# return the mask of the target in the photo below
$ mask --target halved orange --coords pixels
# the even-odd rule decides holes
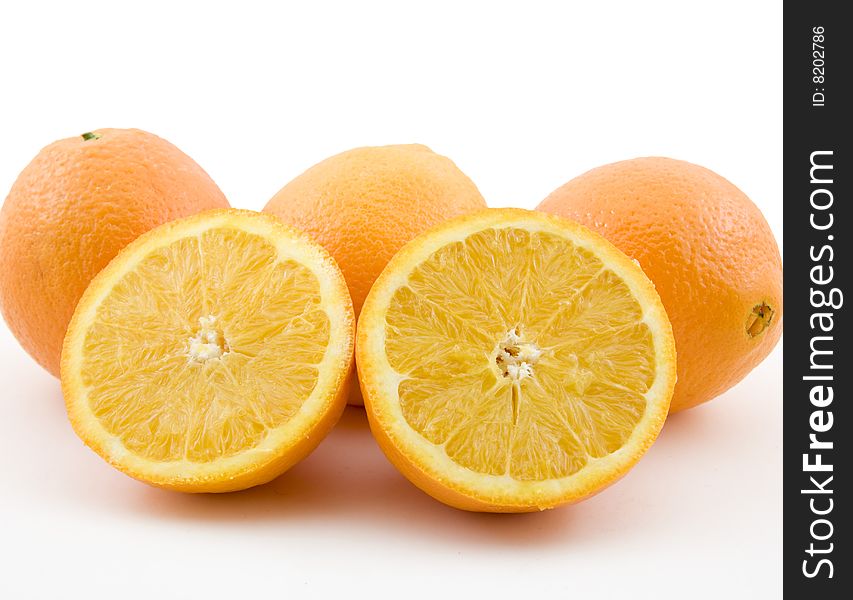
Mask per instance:
[[[77,307],[65,338],[61,366],[62,387],[72,427],[85,443],[115,467],[133,477],[155,485],[188,492],[219,492],[241,489],[271,480],[309,453],[337,421],[345,405],[345,382],[352,367],[354,320],[351,301],[342,274],[329,254],[305,235],[267,215],[231,209],[210,211],[164,225],[131,242],[91,283]]]
[[[445,223],[410,242],[389,263],[367,297],[358,324],[356,356],[362,390],[372,431],[386,455],[414,484],[444,503],[467,510],[515,512],[543,509],[583,499],[610,484],[630,469],[652,444],[664,423],[675,381],[675,350],[670,324],[654,287],[638,266],[602,237],[571,221],[519,209],[492,209]]]

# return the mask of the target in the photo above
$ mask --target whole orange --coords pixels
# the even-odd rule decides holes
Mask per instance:
[[[103,129],[55,142],[44,148],[18,176],[0,212],[0,308],[10,329],[28,353],[53,375],[58,377],[62,344],[66,329],[78,301],[91,279],[123,248],[141,234],[165,222],[208,209],[226,207],[228,203],[221,191],[202,168],[172,144],[150,133],[134,129]]]
[[[313,166],[290,182],[271,199],[263,210],[309,233],[329,250],[343,271],[350,290],[357,316],[371,286],[392,256],[407,242],[425,230],[452,217],[487,207],[486,203],[476,186],[450,159],[435,153],[422,144],[356,148],[331,157]]]
[[[669,158],[651,157],[619,162],[596,168],[575,178],[551,193],[537,209],[576,220],[598,231],[639,264],[655,284],[672,324],[676,343],[678,378],[671,405],[671,412],[692,407],[716,397],[740,381],[772,351],[782,332],[782,266],[779,250],[767,221],[753,202],[731,182],[701,166]]]
[[[485,208],[486,203],[476,186],[452,161],[421,144],[356,148],[331,157],[313,166],[286,185],[269,201],[264,210],[309,233],[332,254],[345,276],[357,317],[371,286],[389,261],[403,245],[427,229],[452,217]],[[358,389],[354,385],[350,399],[351,404],[363,404]]]

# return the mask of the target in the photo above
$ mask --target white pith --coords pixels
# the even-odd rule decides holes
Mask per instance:
[[[218,359],[229,352],[229,345],[222,332],[217,326],[217,318],[212,315],[199,318],[199,327],[197,333],[188,339],[187,355],[190,361],[199,362],[204,362],[214,359]]]
[[[541,356],[542,352],[534,342],[523,339],[520,325],[508,331],[499,345],[495,355],[495,361],[502,376],[514,382],[520,381],[534,374],[534,366]]]

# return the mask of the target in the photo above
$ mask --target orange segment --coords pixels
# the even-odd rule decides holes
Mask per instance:
[[[437,498],[459,508],[510,511],[546,508],[581,498],[609,484],[634,464],[655,438],[665,418],[675,378],[675,354],[670,326],[654,288],[639,268],[604,239],[573,223],[522,210],[500,209],[454,220],[412,241],[389,264],[368,297],[359,322],[357,356],[369,419],[384,452],[417,484]]]
[[[343,405],[343,384],[351,362],[353,328],[351,306],[342,275],[328,255],[315,242],[268,217],[245,211],[214,211],[156,229],[127,248],[92,284],[81,302],[67,335],[63,357],[63,387],[72,424],[84,441],[121,470],[144,481],[187,491],[222,491],[241,488],[273,478],[308,452],[340,415]]]

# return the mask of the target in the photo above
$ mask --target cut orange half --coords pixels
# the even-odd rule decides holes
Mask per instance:
[[[675,381],[675,349],[670,324],[654,287],[638,266],[602,237],[573,222],[519,209],[494,209],[448,222],[411,241],[392,259],[369,293],[359,320],[356,353],[360,382],[372,431],[386,455],[412,482],[439,500],[461,509],[504,512],[535,511],[582,499],[606,487],[630,469],[655,440],[665,420]]]
[[[332,427],[345,407],[345,381],[351,369],[354,331],[352,306],[343,276],[327,252],[303,234],[266,215],[240,210],[215,210],[163,225],[132,242],[92,281],[78,305],[66,335],[61,364],[62,385],[70,421],[82,440],[112,465],[131,476],[155,485],[187,492],[219,492],[241,489],[271,480],[308,454]]]

